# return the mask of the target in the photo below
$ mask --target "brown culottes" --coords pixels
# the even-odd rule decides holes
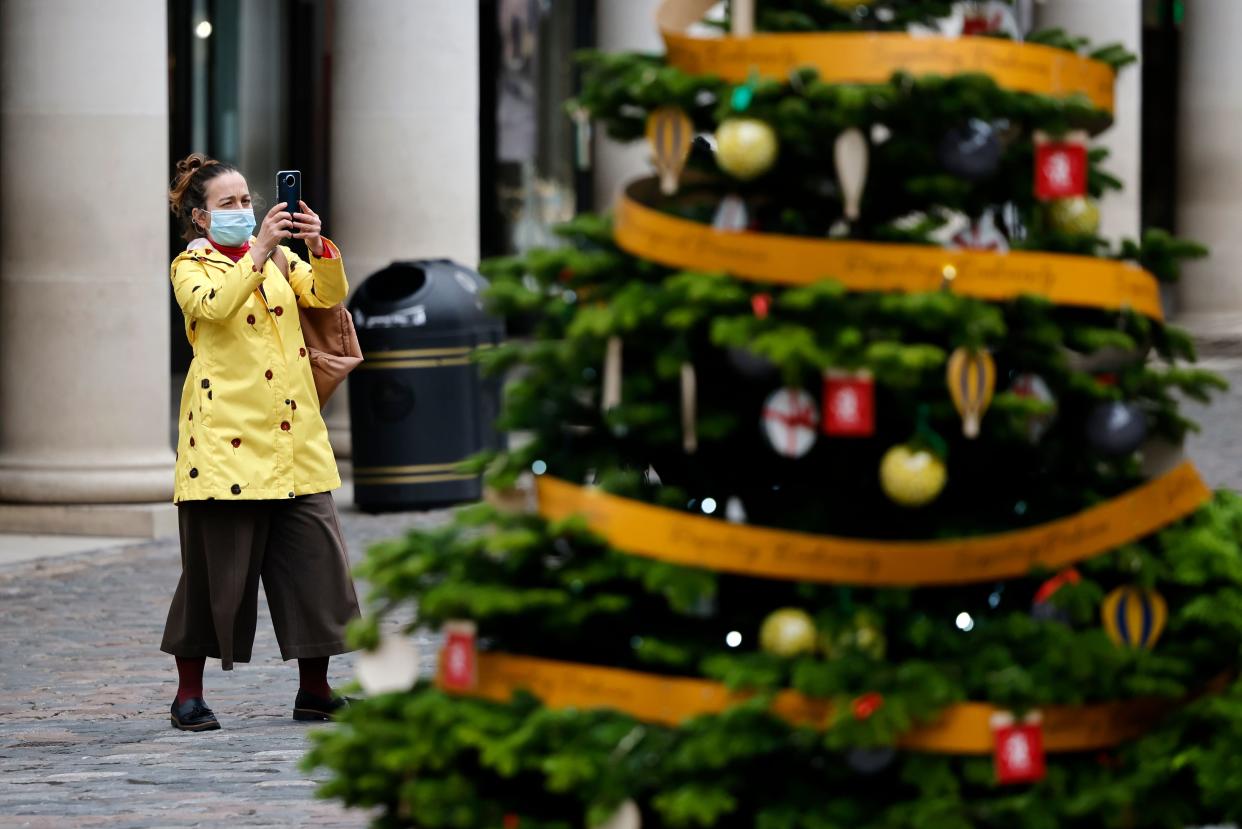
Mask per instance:
[[[360,613],[333,496],[326,492],[284,500],[235,501],[185,501],[178,505],[183,570],[168,615],[161,650],[179,657],[213,657],[221,659],[223,670],[231,670],[234,662],[249,663],[256,629],[258,585],[261,577],[283,659],[330,656],[346,652],[345,626]]]

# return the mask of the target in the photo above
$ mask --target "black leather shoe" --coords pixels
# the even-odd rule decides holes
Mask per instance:
[[[173,726],[179,730],[196,732],[201,731],[215,730],[221,728],[211,709],[207,707],[203,698],[196,697],[179,704],[174,700],[171,707],[171,721]]]
[[[324,721],[332,719],[335,713],[344,708],[350,703],[350,699],[346,697],[336,696],[325,698],[304,690],[299,690],[296,697],[293,712],[293,719],[300,721]]]

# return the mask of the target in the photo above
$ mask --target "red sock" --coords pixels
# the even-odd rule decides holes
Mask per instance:
[[[178,674],[178,689],[176,701],[179,705],[189,699],[203,696],[203,677],[206,657],[192,658],[175,657]]]
[[[315,658],[302,658],[298,660],[300,680],[300,689],[316,695],[321,698],[330,699],[332,695],[332,690],[327,680],[329,657],[319,657]]]

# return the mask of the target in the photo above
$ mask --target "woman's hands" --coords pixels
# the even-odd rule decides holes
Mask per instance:
[[[261,269],[273,250],[280,240],[290,236],[290,229],[293,225],[292,218],[287,211],[287,203],[282,202],[273,206],[264,217],[256,235],[256,241],[251,247],[251,256],[257,268]]]
[[[322,226],[320,218],[312,211],[304,201],[299,201],[300,212],[292,214],[293,226],[298,232],[291,234],[293,238],[303,239],[311,253],[320,258],[323,254],[323,241],[321,235]]]
[[[283,239],[294,238],[303,239],[314,256],[319,257],[323,255],[322,227],[320,218],[308,206],[304,201],[299,201],[300,212],[290,214],[286,201],[276,204],[268,211],[258,230],[255,243],[251,248],[251,256],[257,267],[261,268],[277,244]]]

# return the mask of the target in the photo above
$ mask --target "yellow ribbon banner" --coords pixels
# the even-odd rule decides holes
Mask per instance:
[[[1060,569],[1137,540],[1191,513],[1212,497],[1191,462],[1185,462],[1169,472],[1118,497],[1074,515],[1026,529],[992,535],[948,540],[893,541],[824,536],[731,523],[647,504],[545,476],[537,478],[538,513],[553,521],[580,514],[612,546],[626,553],[692,567],[756,577],[863,586],[930,586],[964,584],[1024,577],[1035,568]]]
[[[518,691],[529,691],[549,708],[611,709],[641,720],[675,727],[694,717],[719,713],[746,700],[748,695],[729,691],[723,684],[701,679],[664,676],[612,668],[491,652],[477,654],[477,687],[465,692],[446,688],[441,674],[436,681],[444,691],[505,703]],[[1045,752],[1072,752],[1110,748],[1144,733],[1159,717],[1174,707],[1178,701],[1150,698],[1080,706],[1053,706],[1041,708]],[[899,747],[920,752],[962,754],[991,754],[994,747],[990,718],[1003,710],[986,703],[964,703],[947,707],[934,722],[916,728],[899,738]],[[833,713],[832,703],[788,690],[776,694],[770,710],[777,716],[793,725],[826,728]],[[1224,685],[1216,680],[1215,691]]]
[[[945,249],[929,246],[841,241],[763,233],[720,233],[708,225],[662,213],[640,202],[635,195],[651,188],[650,179],[633,183],[617,204],[614,219],[614,238],[619,247],[635,256],[679,269],[727,272],[744,279],[789,285],[804,285],[834,278],[851,291],[924,292],[943,289],[989,301],[1007,301],[1023,295],[1039,296],[1059,305],[1088,307],[1112,311],[1129,309],[1159,321],[1163,318],[1158,282],[1150,273],[1132,264],[1092,257],[1028,252],[995,253]]]
[[[785,80],[791,71],[807,66],[817,70],[821,78],[830,83],[883,83],[898,71],[949,76],[965,73],[982,73],[991,76],[1000,87],[1014,91],[1061,97],[1083,94],[1097,107],[1111,113],[1114,107],[1115,72],[1108,64],[1053,47],[982,37],[917,37],[902,33],[778,33],[739,37],[694,37],[684,31],[704,16],[717,0],[665,0],[658,17],[669,64],[691,74],[714,75],[730,82],[745,82],[753,70],[763,77]]]

